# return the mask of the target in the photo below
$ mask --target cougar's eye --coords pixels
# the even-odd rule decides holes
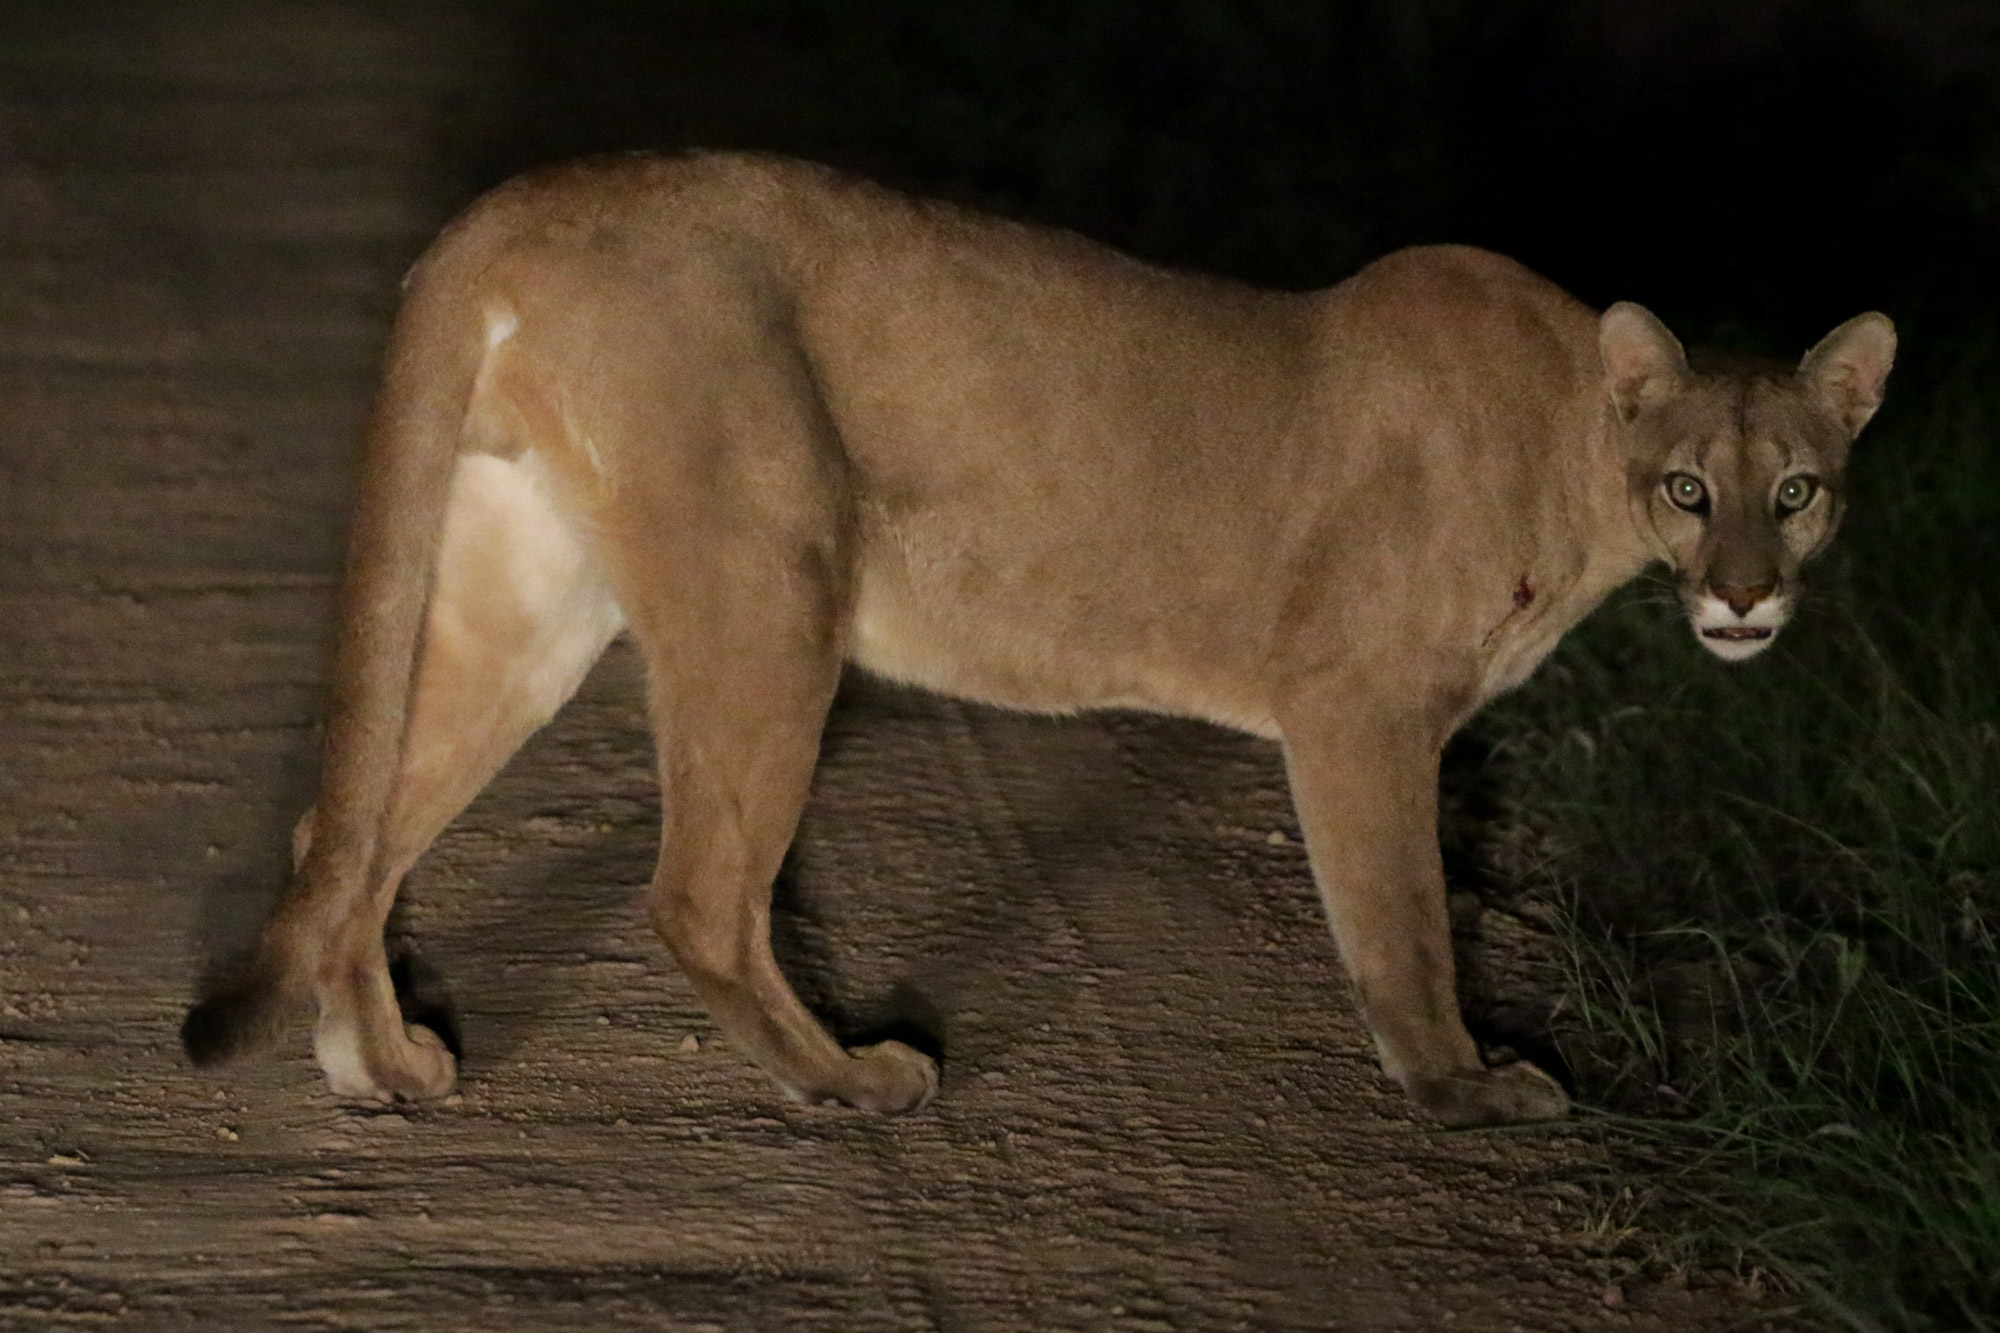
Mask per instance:
[[[1705,514],[1709,506],[1709,497],[1705,485],[1691,474],[1677,472],[1668,474],[1664,479],[1664,487],[1671,502],[1679,508],[1692,513]]]
[[[1780,517],[1786,517],[1805,508],[1815,496],[1818,488],[1816,480],[1810,476],[1800,475],[1788,478],[1779,485],[1775,499],[1777,512]]]

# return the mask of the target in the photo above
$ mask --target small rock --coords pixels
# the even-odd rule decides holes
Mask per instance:
[[[239,1140],[240,1136],[236,1130],[227,1126],[221,1126],[216,1129],[216,1137],[220,1140],[228,1142],[234,1142]]]
[[[1608,1307],[1618,1307],[1624,1303],[1625,1296],[1621,1287],[1616,1284],[1609,1284],[1604,1287],[1601,1296],[1602,1304]]]
[[[1281,830],[1272,830],[1266,837],[1265,842],[1272,847],[1285,846],[1288,842],[1287,835]]]
[[[695,1053],[701,1049],[700,1039],[694,1034],[690,1033],[683,1037],[679,1045],[679,1050],[684,1053]]]
[[[327,1211],[314,1214],[311,1220],[316,1224],[341,1227],[358,1227],[366,1220],[364,1216],[356,1213],[348,1212]]]
[[[598,1026],[607,1026],[611,1024],[612,1020],[608,1015],[600,1014],[596,1020]]]

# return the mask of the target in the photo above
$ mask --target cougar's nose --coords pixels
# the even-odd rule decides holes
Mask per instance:
[[[1769,583],[1752,586],[1732,585],[1712,585],[1710,591],[1726,603],[1738,617],[1746,617],[1756,605],[1772,593],[1774,585]]]

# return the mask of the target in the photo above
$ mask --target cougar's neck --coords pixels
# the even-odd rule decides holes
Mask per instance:
[[[1578,395],[1570,416],[1577,445],[1574,455],[1579,465],[1567,475],[1569,507],[1587,557],[1583,581],[1599,600],[1638,575],[1657,555],[1639,526],[1630,501],[1628,459],[1612,420],[1612,409],[1600,383],[1593,378]]]

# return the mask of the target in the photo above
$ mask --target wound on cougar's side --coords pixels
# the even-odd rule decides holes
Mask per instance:
[[[1514,606],[1518,609],[1524,610],[1531,606],[1536,594],[1526,575],[1522,575],[1512,595]]]

